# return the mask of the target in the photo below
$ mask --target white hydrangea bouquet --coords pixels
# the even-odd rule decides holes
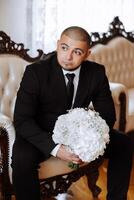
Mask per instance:
[[[80,159],[84,162],[90,162],[94,160],[99,157],[99,156],[104,154],[104,149],[105,151],[106,146],[109,142],[109,128],[104,119],[101,118],[98,112],[95,111],[90,109],[87,110],[83,108],[75,108],[71,110],[66,114],[59,116],[55,124],[52,137],[55,143],[66,145],[68,150],[74,153],[79,156]],[[71,163],[69,165],[71,168],[75,168],[76,166],[75,164]]]

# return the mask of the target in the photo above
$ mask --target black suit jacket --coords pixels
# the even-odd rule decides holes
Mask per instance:
[[[14,123],[16,131],[16,136],[25,139],[31,143],[39,149],[47,158],[52,150],[56,144],[53,142],[51,137],[54,126],[58,116],[66,112],[67,104],[67,97],[65,80],[61,66],[57,63],[57,54],[55,53],[46,59],[30,65],[26,67],[18,93],[15,107],[14,116]],[[79,81],[76,96],[73,107],[80,107],[87,108],[92,100],[92,102],[95,110],[99,112],[101,116],[105,119],[110,128],[114,125],[115,119],[115,111],[113,101],[111,95],[107,78],[105,72],[104,66],[93,62],[84,61],[81,66]]]

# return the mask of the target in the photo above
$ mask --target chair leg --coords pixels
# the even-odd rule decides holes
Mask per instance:
[[[101,188],[100,187],[96,185],[97,179],[98,181],[99,173],[97,169],[95,169],[97,170],[88,174],[87,175],[88,186],[90,189],[94,198],[97,198],[101,191]]]
[[[102,164],[103,160],[104,159],[102,159],[98,160],[94,165],[93,163],[93,166],[89,168],[89,169],[86,173],[87,180],[88,182],[88,186],[92,193],[94,199],[98,198],[98,196],[101,192],[102,191],[100,187],[96,185],[97,179],[98,181],[99,173],[99,166]]]

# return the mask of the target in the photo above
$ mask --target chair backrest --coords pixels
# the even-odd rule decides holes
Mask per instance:
[[[27,53],[29,49],[24,49],[24,45],[21,43],[18,44],[11,40],[9,36],[5,33],[2,31],[0,31],[0,112],[4,114],[12,119],[13,117],[14,106],[16,98],[16,94],[20,84],[21,79],[23,75],[25,68],[27,65],[40,59],[43,54],[43,50],[38,50],[38,54],[37,57],[32,57]]]
[[[108,77],[110,82],[116,82],[124,84],[127,88],[134,88],[134,31],[132,32],[126,32],[123,24],[119,19],[118,17],[115,17],[113,21],[113,22],[110,23],[108,31],[105,33],[100,33],[96,32],[91,34],[92,43],[91,44],[92,48],[91,51],[91,55],[89,56],[89,60],[92,60],[100,63],[104,65],[105,65],[106,71]]]

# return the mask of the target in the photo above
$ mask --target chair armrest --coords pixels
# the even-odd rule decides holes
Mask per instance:
[[[4,174],[6,169],[7,170],[6,174],[8,175],[11,182],[12,182],[11,176],[12,170],[11,165],[10,167],[11,162],[12,148],[15,138],[15,130],[12,122],[10,118],[1,113],[0,114],[0,148],[1,156],[0,154],[1,159],[0,157],[1,167],[1,173],[4,169]]]
[[[114,128],[115,128],[121,131],[125,131],[127,118],[128,114],[128,93],[127,89],[123,84],[110,82],[110,90],[111,90],[114,103],[116,112],[116,122],[114,126]]]

